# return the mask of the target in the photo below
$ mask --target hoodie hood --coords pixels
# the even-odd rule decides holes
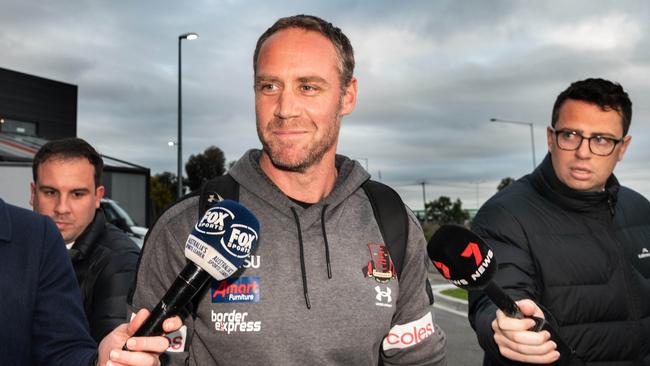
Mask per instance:
[[[282,214],[293,219],[291,207],[295,207],[301,213],[301,221],[303,225],[310,225],[320,218],[318,214],[326,204],[331,209],[336,207],[357,190],[370,176],[359,163],[341,155],[336,155],[335,162],[338,176],[332,191],[324,198],[310,207],[305,209],[292,202],[268,177],[262,170],[259,164],[262,151],[257,149],[251,149],[232,167],[229,173],[240,185],[275,208]]]

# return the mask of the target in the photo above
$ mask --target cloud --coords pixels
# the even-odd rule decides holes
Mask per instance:
[[[164,0],[153,2],[58,1],[41,3],[5,0],[0,15],[0,46],[5,50],[0,66],[79,85],[78,132],[106,154],[152,168],[152,172],[176,171],[176,150],[166,145],[177,135],[178,35],[192,30],[200,34],[199,40],[182,43],[183,129],[183,158],[216,144],[224,150],[227,160],[234,160],[249,148],[259,146],[255,130],[252,88],[252,55],[257,37],[279,17],[301,13],[320,15],[343,29],[355,47],[359,96],[356,110],[344,119],[339,151],[366,163],[374,177],[394,186],[413,208],[422,207],[422,181],[426,181],[426,194],[431,200],[441,194],[461,198],[469,208],[488,199],[503,176],[517,178],[529,172],[532,164],[530,134],[526,126],[489,123],[490,117],[533,122],[537,163],[545,157],[545,131],[555,97],[573,81],[596,75],[618,81],[627,89],[634,103],[633,142],[627,156],[616,170],[622,181],[650,197],[650,171],[644,165],[650,158],[650,124],[650,52],[647,16],[650,6],[644,1],[547,1],[543,2],[495,1],[413,1],[398,4],[392,1],[233,1],[206,0],[187,3]]]

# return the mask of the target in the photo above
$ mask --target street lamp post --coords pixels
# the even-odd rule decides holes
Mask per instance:
[[[182,103],[181,72],[182,68],[181,57],[181,44],[183,39],[192,40],[199,38],[197,33],[190,32],[190,33],[181,34],[178,38],[178,121],[177,158],[177,180],[178,178],[177,187],[178,199],[183,195],[182,168]]]
[[[531,143],[532,149],[532,153],[533,169],[535,169],[536,165],[535,150],[534,139],[533,124],[534,123],[521,121],[507,120],[495,118],[490,118],[490,121],[493,122],[509,123],[514,124],[527,125],[530,127]]]

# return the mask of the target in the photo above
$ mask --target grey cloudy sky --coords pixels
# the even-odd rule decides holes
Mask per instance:
[[[621,82],[633,100],[632,145],[616,172],[623,183],[650,197],[650,4],[646,1],[240,1],[46,1],[2,0],[0,7],[0,67],[79,85],[78,135],[95,145],[102,153],[152,168],[152,172],[176,171],[176,150],[167,146],[167,141],[176,140],[177,116],[177,35],[194,30],[202,36],[198,41],[183,42],[183,93],[184,159],[214,144],[223,149],[228,161],[236,159],[249,148],[260,146],[255,130],[252,85],[252,55],[257,37],[279,17],[303,13],[318,15],[341,27],[355,47],[359,93],[356,111],[344,119],[338,151],[358,160],[377,178],[395,187],[413,209],[422,209],[422,181],[426,182],[427,201],[442,195],[463,199],[464,207],[473,208],[491,196],[501,178],[508,176],[517,178],[531,171],[532,163],[529,127],[489,122],[490,117],[533,122],[537,163],[546,155],[545,131],[555,97],[573,81],[595,76]]]

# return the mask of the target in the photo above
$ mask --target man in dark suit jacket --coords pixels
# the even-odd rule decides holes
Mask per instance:
[[[142,311],[128,324],[121,324],[102,340],[98,348],[90,336],[80,300],[78,286],[60,234],[52,221],[45,217],[5,203],[0,198],[0,295],[0,323],[2,327],[0,334],[0,365],[105,365],[109,359],[122,365],[159,365],[157,355],[165,350],[170,342],[164,337],[129,338],[147,316],[147,311]],[[166,330],[171,331],[180,328],[180,318],[166,320]],[[122,347],[128,339],[129,350],[139,352],[121,351]]]

